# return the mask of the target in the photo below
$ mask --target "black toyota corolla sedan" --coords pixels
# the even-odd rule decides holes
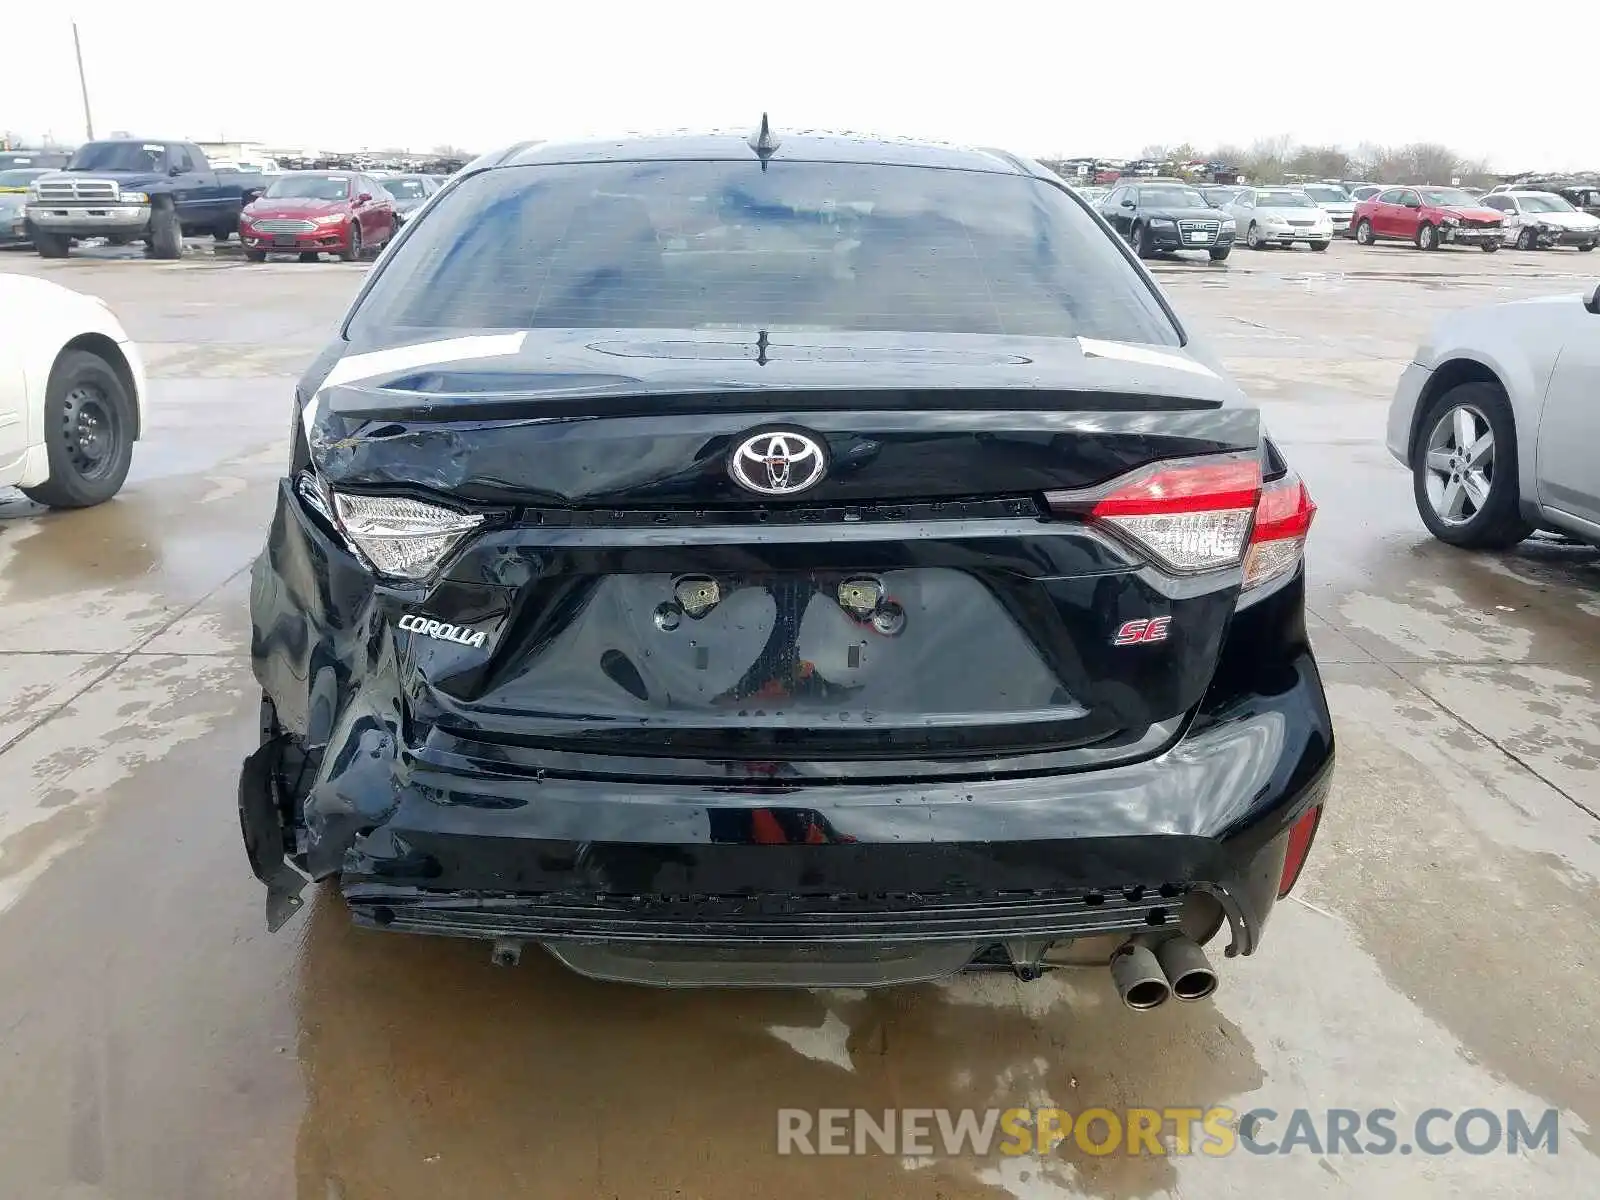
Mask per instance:
[[[473,162],[404,230],[295,392],[290,459],[252,586],[253,668],[263,690],[261,740],[240,774],[242,832],[275,923],[292,911],[305,878],[334,880],[361,924],[487,940],[504,964],[535,943],[588,976],[655,984],[867,986],[994,968],[1030,979],[1055,966],[1108,966],[1120,996],[1135,1008],[1208,995],[1217,981],[1204,944],[1253,953],[1272,906],[1296,885],[1323,810],[1333,756],[1333,731],[1305,629],[1302,551],[1315,507],[1236,386],[1199,347],[1124,243],[1053,174],[1011,154],[839,137],[773,135],[517,145]]]

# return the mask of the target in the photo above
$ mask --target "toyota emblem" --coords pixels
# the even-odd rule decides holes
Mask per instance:
[[[734,481],[749,491],[768,496],[790,496],[806,491],[822,480],[827,468],[826,451],[820,439],[794,429],[765,430],[746,438],[735,447],[728,459],[728,471]]]

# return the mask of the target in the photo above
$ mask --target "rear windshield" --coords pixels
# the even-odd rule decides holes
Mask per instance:
[[[427,197],[428,191],[426,183],[420,179],[405,177],[388,177],[381,180],[385,190],[398,199],[420,199]]]
[[[420,331],[554,327],[895,331],[1096,338],[1163,344],[1180,340],[1152,290],[1080,204],[1054,185],[1023,176],[887,165],[771,161],[764,172],[753,155],[749,161],[667,161],[532,165],[499,169],[469,177],[438,201],[382,268],[352,321],[351,335],[379,339]]]

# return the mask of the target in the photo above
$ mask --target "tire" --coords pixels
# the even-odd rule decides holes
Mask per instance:
[[[1313,241],[1309,243],[1312,250],[1320,252],[1327,251],[1331,245],[1331,241]]]
[[[1254,251],[1262,251],[1265,247],[1259,236],[1256,224],[1253,221],[1249,226],[1246,233],[1246,244],[1248,248]]]
[[[150,244],[153,258],[168,260],[180,259],[183,251],[184,240],[180,222],[174,209],[169,205],[163,205],[152,212]]]
[[[1577,247],[1580,252],[1590,252],[1595,250],[1600,244],[1600,242],[1591,241]]]
[[[1130,232],[1130,243],[1136,256],[1142,260],[1151,257],[1152,252],[1150,247],[1147,226],[1135,223]]]
[[[263,263],[266,259],[266,251],[257,249],[246,249],[244,252],[244,257],[248,262],[257,263]]]
[[[105,238],[108,245],[119,247],[128,245],[133,240],[127,235],[110,235]]]
[[[1484,253],[1496,253],[1501,247],[1501,243],[1497,241],[1491,241],[1483,243],[1481,248]]]
[[[63,235],[36,229],[32,234],[32,241],[38,255],[43,258],[58,259],[69,257],[70,239]]]
[[[1423,222],[1419,227],[1415,236],[1415,243],[1418,249],[1425,251],[1435,251],[1439,249],[1439,242],[1436,228],[1430,222]]]
[[[53,508],[85,508],[110,500],[121,488],[130,466],[137,419],[134,402],[118,374],[106,360],[88,351],[75,350],[64,353],[57,361],[48,381],[45,402],[45,440],[50,474],[47,481],[35,487],[21,489],[30,499]]]
[[[215,242],[220,244],[229,242],[236,230],[228,225],[224,225],[217,228],[212,231],[212,236]]]
[[[1225,261],[1229,257],[1232,247],[1219,248],[1213,248],[1209,250],[1210,261],[1217,262]]]
[[[352,221],[347,246],[339,252],[338,256],[342,262],[352,262],[359,261],[363,252],[361,229],[358,222]]]
[[[1537,249],[1537,238],[1532,228],[1526,226],[1518,232],[1515,244],[1515,248],[1522,251],[1531,251]]]
[[[308,252],[301,252],[298,257],[299,261],[303,263],[314,263],[319,261],[319,253],[306,251]]]
[[[1373,246],[1376,240],[1370,221],[1363,219],[1358,224],[1355,230],[1354,237],[1357,244],[1364,246]]]
[[[1419,428],[1412,454],[1414,497],[1422,521],[1437,539],[1461,548],[1481,550],[1510,548],[1528,537],[1535,528],[1521,517],[1515,421],[1505,394],[1497,384],[1481,383],[1462,384],[1438,396],[1428,407]],[[1462,433],[1466,431],[1469,447],[1479,447],[1476,460],[1463,453]],[[1481,448],[1484,436],[1490,435],[1486,452]]]

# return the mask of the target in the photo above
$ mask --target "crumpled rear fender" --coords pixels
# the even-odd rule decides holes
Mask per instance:
[[[287,479],[281,483],[267,545],[251,570],[252,657],[254,674],[276,710],[279,726],[310,753],[316,776],[309,782],[284,780],[295,794],[304,789],[304,830],[297,844],[314,879],[339,871],[346,853],[361,833],[382,823],[398,805],[394,760],[401,742],[402,709],[395,647],[372,577],[309,518]]]

